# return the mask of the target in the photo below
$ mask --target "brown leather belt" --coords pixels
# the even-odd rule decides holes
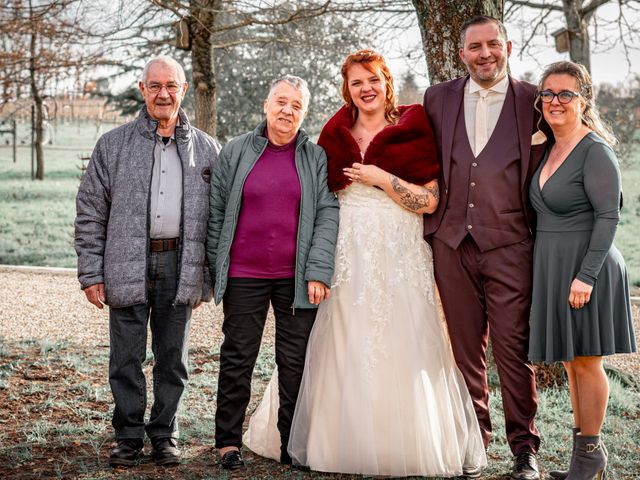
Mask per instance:
[[[151,251],[156,252],[160,252],[171,251],[176,250],[179,244],[179,238],[171,238],[169,239],[151,239],[150,243],[151,247]]]

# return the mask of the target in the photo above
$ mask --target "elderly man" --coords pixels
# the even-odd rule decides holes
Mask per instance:
[[[281,440],[280,461],[291,464],[287,448],[292,419],[303,371],[307,343],[319,302],[328,297],[334,266],[334,254],[338,225],[338,205],[335,196],[328,190],[326,156],[322,148],[310,142],[306,133],[299,129],[307,112],[310,96],[306,82],[298,77],[288,75],[274,81],[264,104],[266,119],[253,131],[231,140],[221,151],[220,160],[213,168],[207,248],[208,259],[215,285],[215,302],[223,300],[224,318],[222,329],[225,336],[221,349],[216,418],[216,445],[220,452],[222,468],[238,469],[245,464],[239,450],[242,444],[242,427],[251,392],[251,377],[258,353],[269,304],[273,306],[276,322],[276,362],[278,369],[279,410],[277,424]]]
[[[457,363],[465,379],[473,401],[486,448],[490,440],[489,393],[486,374],[486,353],[489,335],[500,378],[508,442],[515,457],[511,478],[518,480],[537,480],[539,476],[535,455],[541,441],[534,424],[537,405],[534,369],[527,359],[532,280],[532,211],[528,198],[528,185],[540,158],[532,149],[532,135],[537,129],[537,118],[534,108],[536,86],[511,78],[507,72],[507,63],[512,47],[503,24],[494,18],[479,15],[464,23],[460,36],[460,57],[470,74],[463,77],[429,87],[425,94],[424,107],[433,127],[442,168],[440,189],[442,196],[436,213],[425,217],[425,236],[432,241],[435,274]],[[478,469],[467,472],[470,476],[480,476]]]
[[[109,459],[110,465],[133,465],[142,450],[145,431],[151,440],[153,458],[158,465],[178,464],[181,454],[177,446],[178,430],[176,411],[187,382],[187,344],[192,309],[211,299],[212,291],[205,263],[205,241],[211,166],[219,150],[216,141],[191,125],[180,106],[187,88],[184,71],[176,61],[168,57],[157,57],[147,62],[139,85],[145,104],[137,119],[105,134],[98,141],[77,195],[77,215],[75,223],[75,246],[78,257],[78,277],[88,301],[100,309],[108,304],[110,321],[110,349],[109,380],[115,403],[112,422],[118,442]],[[152,333],[154,400],[149,419],[145,423],[146,387],[142,364],[146,357],[147,327],[149,319]]]

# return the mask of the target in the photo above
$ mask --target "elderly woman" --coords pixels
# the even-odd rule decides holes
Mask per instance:
[[[617,161],[611,146],[616,140],[598,117],[590,75],[582,65],[564,61],[548,65],[540,82],[539,100],[544,118],[553,132],[545,157],[532,178],[530,189],[531,202],[537,213],[537,233],[534,254],[534,278],[529,358],[533,361],[555,362],[562,361],[567,372],[575,425],[573,450],[569,471],[553,471],[550,476],[572,480],[600,479],[606,476],[607,451],[599,436],[608,401],[608,382],[602,363],[602,356],[636,351],[626,270],[623,258],[613,243],[621,201],[620,174]]]
[[[273,82],[264,105],[265,120],[253,131],[232,139],[222,150],[213,170],[207,244],[207,255],[214,283],[215,303],[223,302],[224,317],[218,386],[215,437],[223,468],[234,469],[245,466],[240,452],[243,422],[251,391],[251,377],[258,353],[269,304],[273,306],[276,322],[276,362],[279,372],[279,399],[278,428],[283,446],[281,461],[290,463],[286,450],[292,418],[302,375],[308,338],[315,319],[318,304],[328,297],[334,266],[334,252],[338,227],[338,204],[334,194],[328,189],[326,158],[323,149],[312,143],[300,128],[308,108],[310,96],[306,82],[298,77],[287,75]]]

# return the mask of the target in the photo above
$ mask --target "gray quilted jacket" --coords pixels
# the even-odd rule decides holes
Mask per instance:
[[[156,131],[158,122],[150,118],[144,106],[137,119],[104,134],[98,141],[80,185],[76,200],[77,215],[75,222],[75,248],[78,255],[78,276],[82,289],[98,283],[105,283],[106,304],[118,308],[147,302],[147,263],[149,255],[149,213],[150,191]],[[179,110],[180,122],[175,131],[176,143],[183,170],[183,191],[181,237],[179,256],[179,280],[174,304],[195,304],[200,301],[209,301],[213,295],[205,260],[205,249],[211,169],[219,151],[218,143],[207,134],[191,126],[184,111]]]
[[[330,286],[334,270],[334,257],[338,230],[339,210],[337,199],[327,186],[327,158],[323,149],[309,141],[306,133],[300,130],[296,143],[295,163],[301,186],[301,196],[295,271],[295,294],[293,308],[317,308],[308,301],[306,281],[318,281]],[[240,211],[243,187],[248,175],[267,146],[267,139],[263,134],[267,122],[263,121],[254,131],[232,139],[222,149],[219,160],[213,167],[207,246],[207,256],[215,287],[214,299],[217,304],[222,300],[226,288],[230,259],[230,252]]]

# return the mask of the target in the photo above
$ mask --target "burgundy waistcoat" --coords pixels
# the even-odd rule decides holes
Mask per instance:
[[[527,238],[529,234],[520,192],[520,153],[517,126],[515,120],[515,104],[513,91],[511,86],[508,91],[496,126],[484,149],[474,158],[465,127],[464,108],[460,108],[456,123],[451,154],[451,169],[447,205],[439,227],[434,236],[455,250],[467,234],[471,235],[481,251],[485,251],[519,242]]]

